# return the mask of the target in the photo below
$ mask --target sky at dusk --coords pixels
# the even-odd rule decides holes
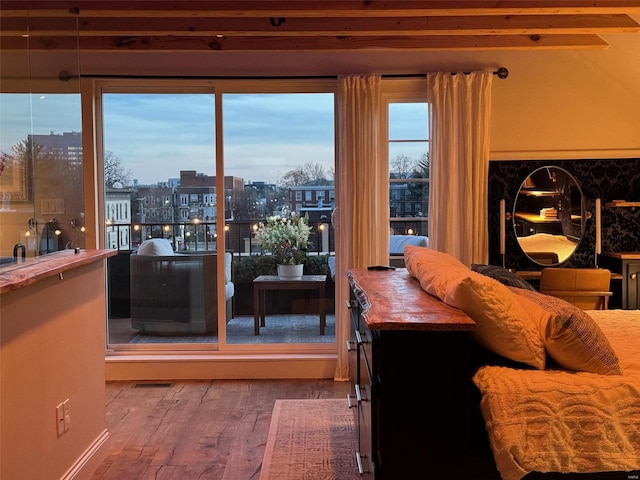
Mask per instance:
[[[332,94],[223,94],[223,109],[225,174],[241,177],[245,182],[260,181],[276,183],[289,171],[310,162],[321,164],[328,173],[334,162],[334,102]],[[215,145],[214,96],[210,94],[118,94],[106,93],[104,97],[104,142],[106,151],[113,153],[141,184],[152,184],[179,177],[180,170],[191,170],[215,176]],[[25,139],[29,133],[42,134],[81,131],[79,95],[6,95],[0,95],[0,109],[2,121],[0,128],[0,150],[7,152],[14,145]],[[407,104],[393,116],[396,128],[406,134],[405,138],[426,138],[426,112]],[[420,157],[415,145],[407,144],[401,148],[410,156]]]

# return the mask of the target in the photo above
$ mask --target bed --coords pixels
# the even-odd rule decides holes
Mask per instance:
[[[622,375],[605,375],[586,372],[571,372],[560,369],[532,370],[493,365],[479,367],[472,380],[481,392],[481,410],[487,430],[496,466],[504,480],[519,480],[531,472],[587,473],[592,472],[636,471],[635,475],[640,472],[640,360],[638,354],[640,342],[640,310],[597,310],[587,312],[603,331],[619,358],[622,371]],[[620,474],[619,479],[640,478],[631,473]]]
[[[480,410],[482,433],[489,446],[495,466],[503,480],[560,478],[640,480],[640,310],[613,310],[583,311],[557,298],[544,295],[519,283],[516,277],[511,284],[507,270],[493,278],[472,270],[443,253],[407,247],[405,257],[409,274],[419,280],[424,291],[463,311],[478,324],[472,342],[483,355],[473,354],[473,363],[470,367],[471,382],[478,395],[471,408]]]
[[[563,235],[558,235],[546,233],[539,233],[522,237],[517,239],[523,251],[532,258],[539,260],[538,263],[552,264],[561,263],[568,259],[573,253],[577,245],[576,241]],[[547,257],[556,261],[543,261]]]

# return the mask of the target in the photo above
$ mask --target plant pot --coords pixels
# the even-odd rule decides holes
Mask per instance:
[[[277,268],[278,277],[283,280],[300,280],[302,277],[304,264],[291,265],[279,264]]]

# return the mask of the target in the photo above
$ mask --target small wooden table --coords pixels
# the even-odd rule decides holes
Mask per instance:
[[[325,301],[325,297],[324,290],[326,282],[326,275],[303,275],[301,279],[297,280],[284,280],[277,276],[271,275],[262,275],[257,277],[253,280],[254,296],[254,335],[260,335],[260,326],[265,327],[265,312],[266,308],[265,295],[267,290],[318,290],[320,323],[319,329],[320,335],[324,335],[326,322]]]

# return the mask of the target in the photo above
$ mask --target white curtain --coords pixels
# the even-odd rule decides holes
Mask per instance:
[[[488,262],[488,202],[487,197],[490,142],[489,133],[491,106],[491,86],[493,75],[492,71],[465,73],[459,72],[454,75],[440,72],[427,75],[428,91],[428,101],[430,105],[430,150],[429,239],[431,248],[450,254],[466,264]]]
[[[338,207],[333,217],[336,234],[336,337],[338,348],[338,361],[334,379],[342,381],[349,379],[348,354],[344,346],[350,335],[349,316],[346,304],[349,298],[349,290],[344,272],[349,268],[364,267],[375,264],[387,264],[389,235],[388,165],[380,160],[380,118],[381,100],[380,75],[372,74],[339,77],[337,121],[338,119],[338,158],[336,170],[336,199]]]

